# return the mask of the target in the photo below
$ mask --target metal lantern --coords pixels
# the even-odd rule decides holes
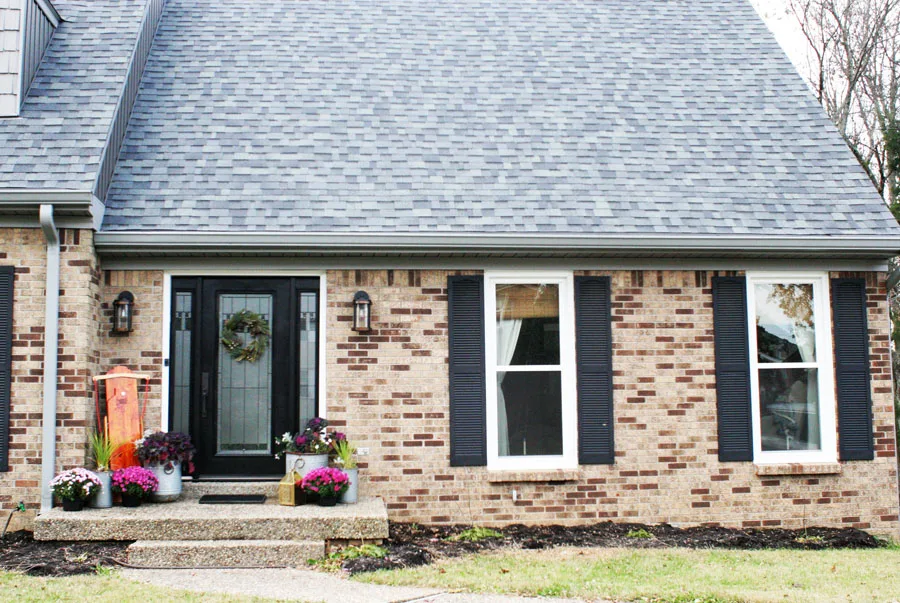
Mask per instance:
[[[113,333],[124,334],[130,333],[133,329],[132,324],[134,297],[132,293],[128,291],[124,291],[119,294],[117,298],[113,303]]]
[[[372,303],[368,294],[364,291],[359,291],[354,295],[353,306],[353,325],[352,330],[358,332],[367,332],[371,330],[371,307]]]

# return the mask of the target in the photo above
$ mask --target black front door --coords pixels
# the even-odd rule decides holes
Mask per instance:
[[[316,414],[318,280],[306,278],[173,278],[172,383],[172,424],[175,429],[180,416],[185,419],[197,449],[195,474],[201,477],[263,477],[284,475],[284,461],[275,459],[273,447],[276,435],[297,430],[301,422]],[[222,343],[222,329],[226,322],[242,309],[257,314],[268,323],[271,334],[265,351],[255,360],[235,360]],[[184,312],[189,303],[192,320],[187,324],[179,318],[179,311]],[[250,334],[238,332],[237,337],[245,344],[250,342]],[[189,343],[185,343],[185,331],[190,335]]]

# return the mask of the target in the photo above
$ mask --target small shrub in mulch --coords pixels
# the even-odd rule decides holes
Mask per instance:
[[[60,542],[54,541],[35,541],[30,532],[21,531],[7,534],[0,542],[0,570],[13,571],[38,576],[65,576],[95,572],[98,566],[110,566],[126,560],[125,549],[131,542],[111,541]]]
[[[426,565],[437,558],[457,556],[502,548],[539,549],[561,546],[650,548],[679,547],[701,549],[719,548],[732,549],[784,549],[877,548],[885,544],[864,531],[852,528],[762,529],[740,529],[711,526],[680,528],[665,524],[651,526],[646,524],[604,522],[585,526],[538,526],[512,525],[498,530],[495,535],[474,539],[464,535],[474,533],[473,527],[466,525],[440,526],[424,526],[417,524],[391,523],[389,539],[383,544],[388,553],[384,557],[348,559],[342,562],[341,568],[352,573]],[[487,530],[480,530],[478,534],[488,534]]]

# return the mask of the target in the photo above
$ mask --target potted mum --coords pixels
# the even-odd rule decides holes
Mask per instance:
[[[358,502],[358,466],[356,458],[356,448],[352,446],[348,440],[344,439],[340,439],[333,442],[333,447],[336,457],[336,463],[344,473],[345,472],[349,480],[349,486],[340,497],[339,502],[350,504]]]
[[[302,480],[300,484],[305,493],[316,496],[319,506],[335,506],[339,497],[349,486],[349,480],[346,473],[336,468],[324,467],[309,472]]]
[[[147,468],[136,466],[132,466],[117,470],[112,475],[112,488],[114,492],[121,494],[123,507],[139,507],[141,502],[156,490],[158,486],[158,481],[154,473]]]
[[[335,436],[343,436],[332,432],[327,432],[328,422],[324,419],[317,417],[310,420],[303,431],[296,434],[285,433],[275,441],[276,447],[276,459],[284,455],[286,462],[286,473],[296,469],[303,477],[311,471],[323,467],[327,467]]]
[[[104,433],[94,432],[90,437],[90,446],[96,468],[96,472],[101,484],[100,488],[94,496],[90,499],[89,506],[93,508],[111,508],[113,503],[112,498],[110,463],[112,457],[117,447]]]
[[[193,472],[192,460],[195,450],[188,435],[180,432],[147,431],[142,439],[135,441],[136,452],[138,459],[149,469],[154,473],[158,481],[158,487],[151,497],[154,502],[171,502],[177,500],[182,492],[182,464],[187,462],[189,474]]]
[[[81,511],[85,502],[91,498],[101,487],[100,479],[95,473],[83,468],[76,468],[62,472],[51,480],[50,486],[54,495],[61,501],[64,511]]]

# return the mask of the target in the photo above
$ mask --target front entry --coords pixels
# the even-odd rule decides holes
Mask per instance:
[[[195,475],[201,478],[229,477],[252,478],[281,476],[284,472],[284,460],[275,460],[273,446],[277,434],[297,431],[300,425],[317,414],[318,367],[318,278],[260,278],[180,277],[173,279],[170,379],[170,429],[189,432],[197,449]],[[242,310],[258,315],[269,327],[268,344],[258,358],[236,360],[223,343],[223,329],[231,318]],[[251,334],[239,330],[235,337],[244,347],[252,341]]]

